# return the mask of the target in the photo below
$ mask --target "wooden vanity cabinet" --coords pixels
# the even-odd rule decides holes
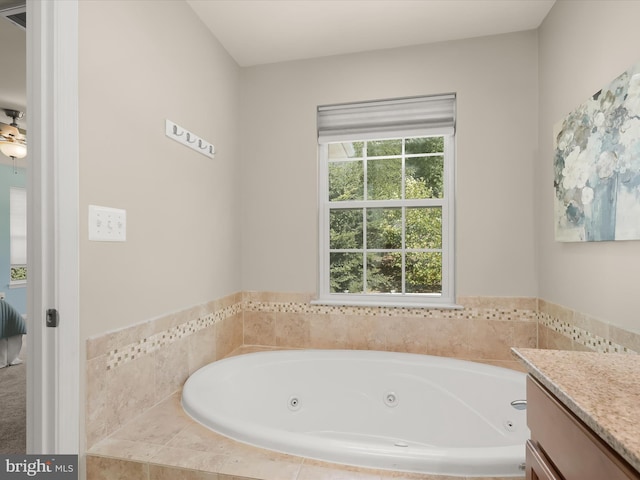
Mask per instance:
[[[527,423],[531,432],[531,438],[526,445],[526,480],[640,480],[640,474],[585,424],[564,406],[558,399],[536,380],[528,375],[527,382]]]

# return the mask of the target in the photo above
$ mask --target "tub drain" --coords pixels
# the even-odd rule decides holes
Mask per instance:
[[[386,392],[383,397],[383,400],[385,404],[389,407],[395,407],[399,404],[399,399],[395,392],[389,391],[391,392]]]

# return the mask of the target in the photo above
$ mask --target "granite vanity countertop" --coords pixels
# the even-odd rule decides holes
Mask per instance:
[[[572,412],[586,424],[640,473],[640,355],[513,348],[513,352],[525,365],[529,373],[548,389]]]

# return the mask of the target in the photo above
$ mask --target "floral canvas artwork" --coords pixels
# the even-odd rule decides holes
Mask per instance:
[[[568,115],[556,128],[554,162],[555,214],[555,238],[559,241],[603,241],[640,239],[640,63],[623,73]]]

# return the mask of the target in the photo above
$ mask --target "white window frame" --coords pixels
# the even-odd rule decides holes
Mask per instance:
[[[407,135],[400,135],[396,124],[390,136],[382,132],[363,137],[359,132],[352,135],[342,135],[337,141],[325,141],[319,139],[319,273],[318,299],[311,302],[317,304],[330,304],[341,305],[440,308],[462,308],[456,304],[455,279],[455,133],[439,133],[433,130],[417,131],[413,128],[407,128]],[[330,288],[330,250],[329,246],[331,202],[329,200],[329,144],[334,143],[379,140],[398,138],[427,137],[430,136],[444,136],[444,170],[443,174],[444,198],[440,199],[410,200],[369,200],[340,202],[340,208],[361,208],[367,205],[371,207],[438,206],[442,207],[442,290],[441,294],[385,293],[331,293]]]
[[[10,268],[21,267],[27,268],[27,193],[25,188],[21,187],[10,187]],[[26,286],[28,280],[14,280],[10,274],[10,288],[21,287]]]

